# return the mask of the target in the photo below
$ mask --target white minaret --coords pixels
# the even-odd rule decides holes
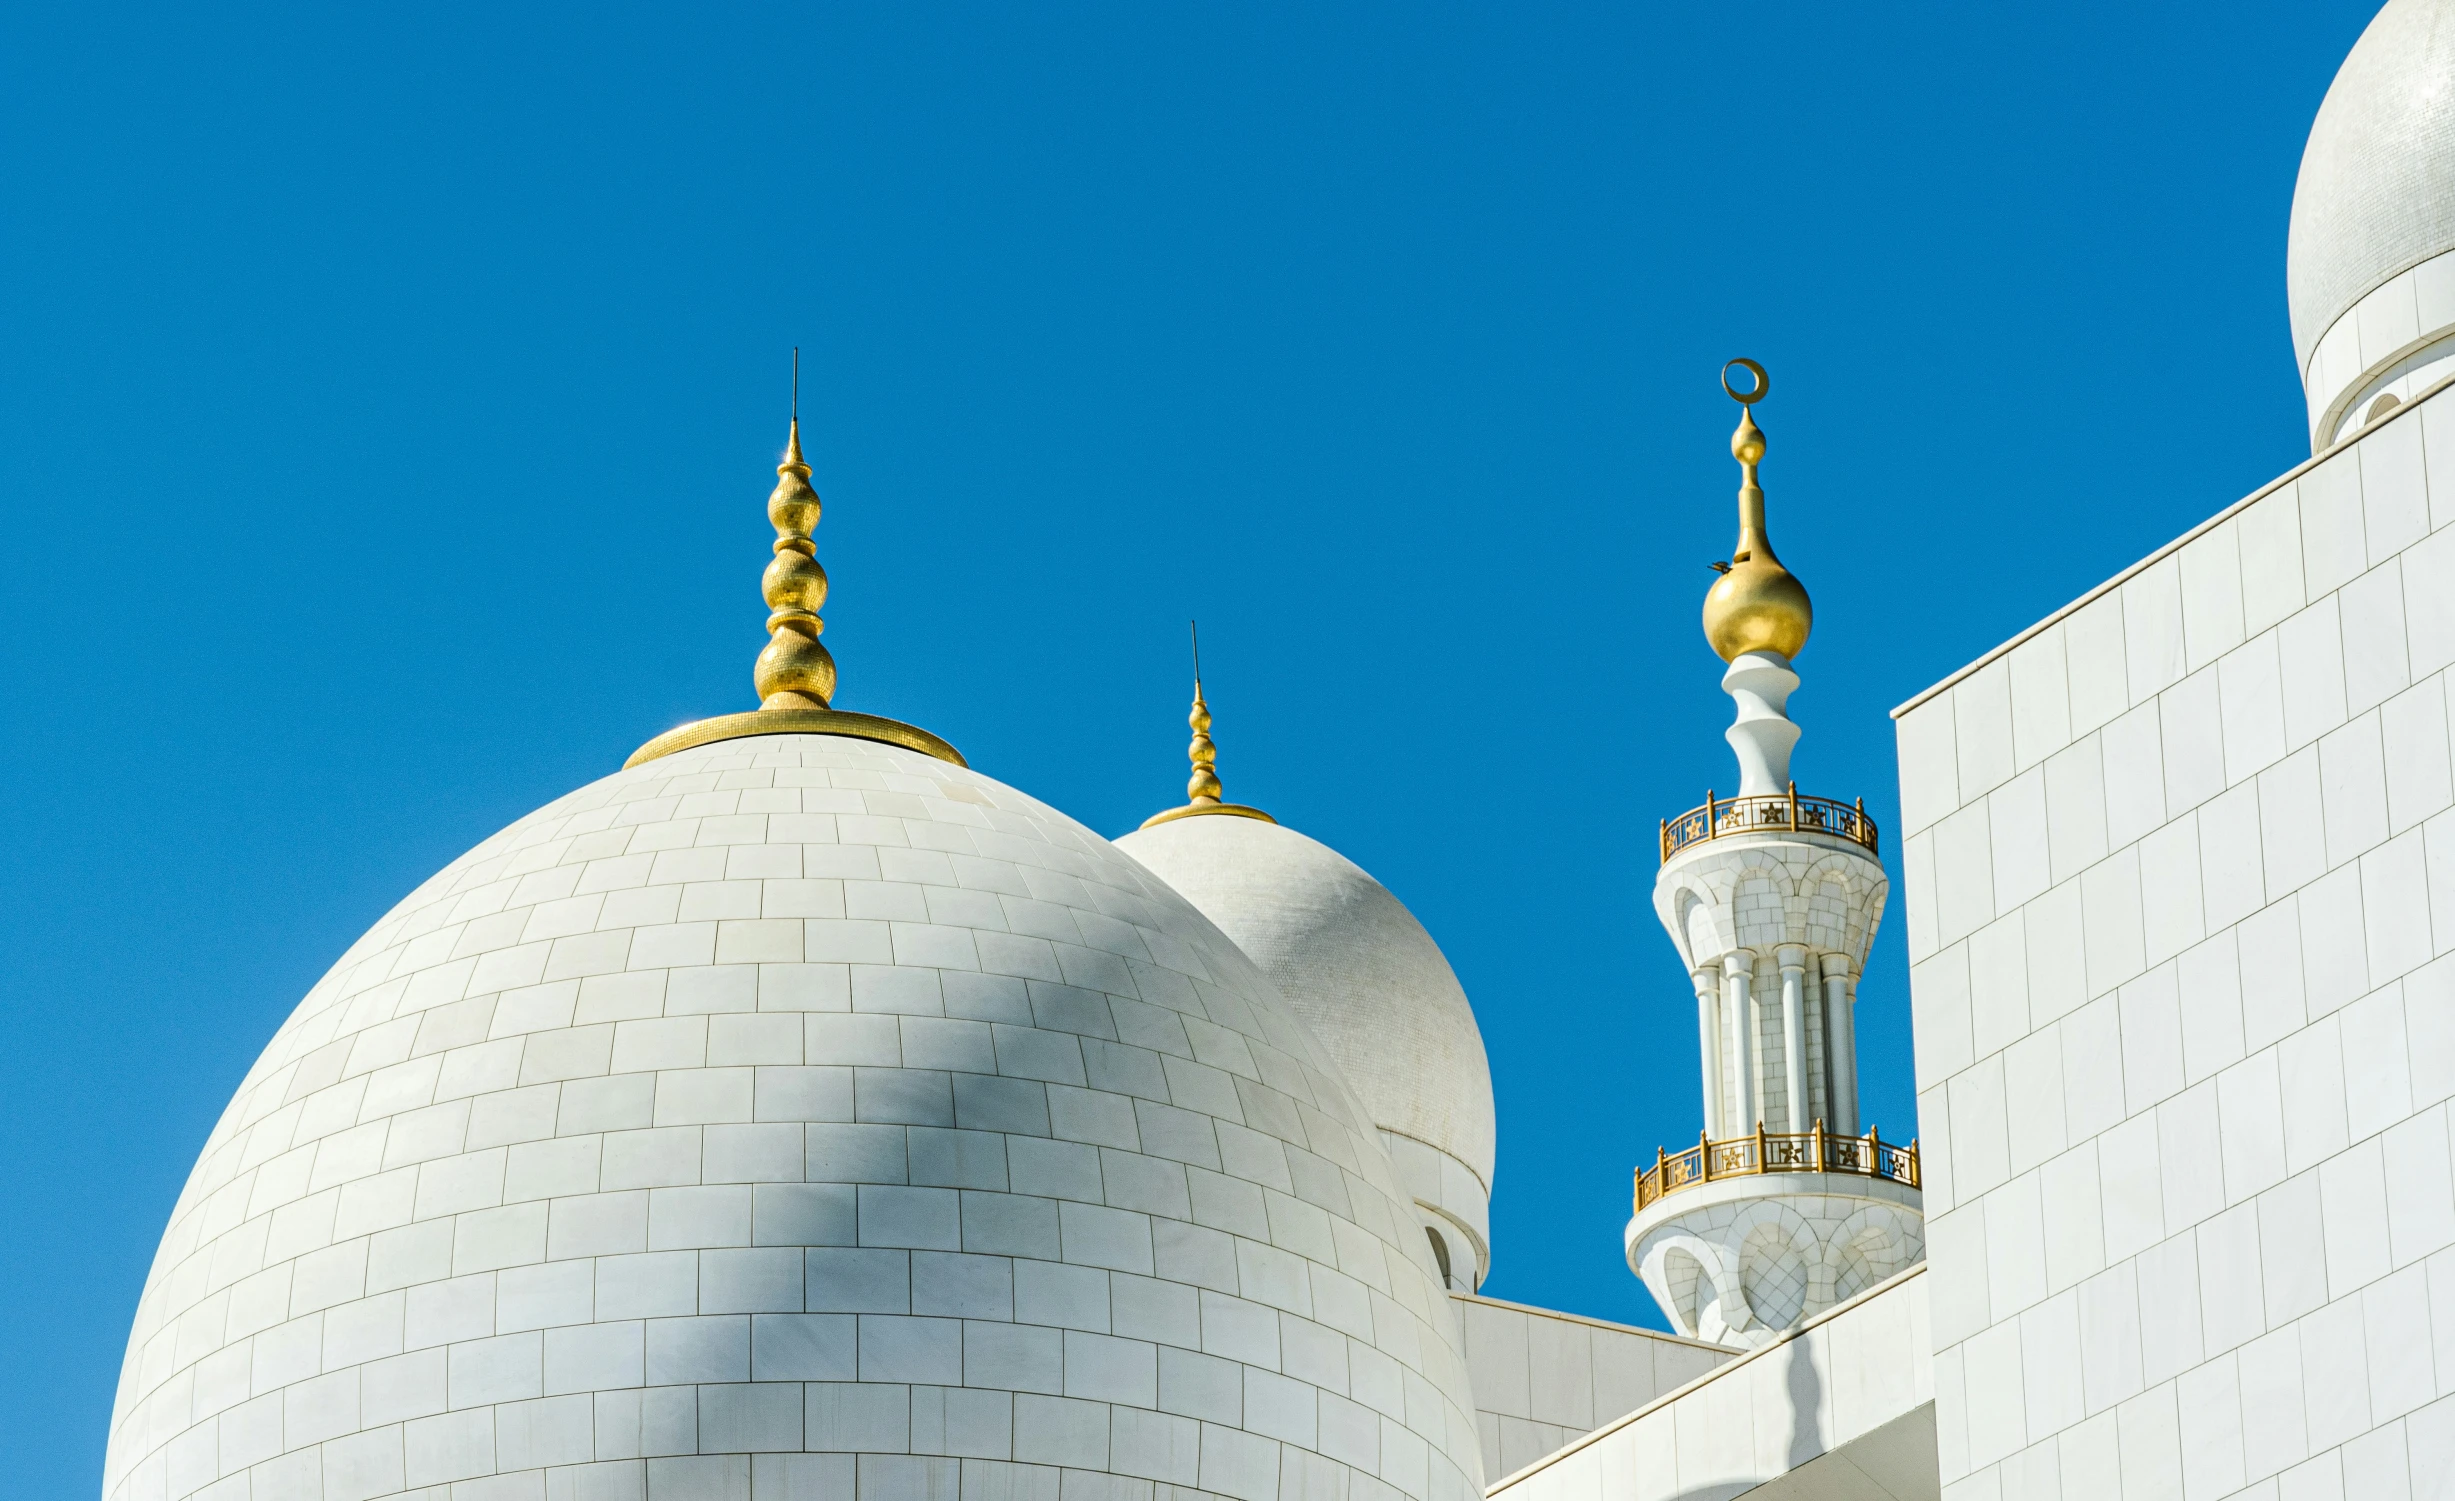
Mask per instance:
[[[1766,443],[1748,410],[1769,388],[1761,365],[1737,359],[1724,368],[1724,387],[1744,408],[1731,448],[1742,467],[1739,545],[1704,603],[1705,634],[1728,666],[1721,683],[1738,708],[1726,735],[1740,762],[1739,791],[1664,822],[1654,906],[1695,985],[1704,1125],[1696,1142],[1640,1168],[1625,1254],[1680,1334],[1728,1344],[1755,1346],[1923,1258],[1923,1216],[1915,1145],[1890,1143],[1859,1123],[1853,1015],[1856,985],[1889,892],[1874,826],[1858,805],[1799,795],[1788,766],[1800,730],[1785,709],[1800,680],[1791,663],[1808,638],[1813,615],[1806,591],[1769,548],[1757,471]],[[1740,393],[1727,379],[1734,365],[1752,373],[1753,389]]]

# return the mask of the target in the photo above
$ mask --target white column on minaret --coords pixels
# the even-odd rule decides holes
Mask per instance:
[[[1725,737],[1734,749],[1741,771],[1740,796],[1771,796],[1786,793],[1790,784],[1789,762],[1802,730],[1786,716],[1786,699],[1801,681],[1786,657],[1770,651],[1743,652],[1731,661],[1722,679],[1723,690],[1736,701],[1737,713]]]
[[[1828,1047],[1833,1055],[1832,1073],[1836,1092],[1831,1129],[1846,1135],[1856,1135],[1859,1131],[1853,1013],[1854,1003],[1853,988],[1847,955],[1829,953],[1821,956],[1826,1010]]]
[[[1709,964],[1694,969],[1692,976],[1697,1001],[1705,1129],[1708,1134],[1727,1129],[1724,1124],[1720,1002],[1720,968]]]
[[[1806,994],[1804,979],[1807,950],[1801,945],[1783,944],[1776,951],[1781,974],[1787,1119],[1787,1131],[1799,1132],[1809,1129],[1805,1022]]]
[[[1723,963],[1733,1035],[1738,1118],[1731,1123],[1736,1133],[1752,1132],[1762,1115],[1757,1060],[1756,1032],[1758,1023],[1752,992],[1753,953],[1741,948],[1724,957]]]

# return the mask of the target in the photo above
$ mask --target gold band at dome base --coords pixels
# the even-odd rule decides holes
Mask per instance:
[[[709,718],[677,727],[643,744],[624,762],[625,770],[685,749],[731,739],[774,734],[818,734],[870,740],[926,754],[962,768],[968,764],[953,746],[927,731],[883,717],[829,709],[764,709]]]
[[[1156,825],[1182,818],[1204,815],[1228,815],[1254,819],[1275,824],[1275,818],[1258,808],[1221,802],[1201,805],[1189,805],[1165,810],[1146,819],[1139,827],[1147,829]]]

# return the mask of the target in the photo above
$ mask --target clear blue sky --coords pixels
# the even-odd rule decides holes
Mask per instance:
[[[2372,0],[2293,5],[608,7],[21,7],[0,18],[0,700],[0,1089],[12,1166],[0,1194],[0,1439],[15,1495],[78,1495],[95,1486],[127,1322],[167,1211],[218,1110],[280,1018],[349,941],[434,868],[678,720],[747,706],[789,346],[800,343],[843,706],[907,717],[954,740],[976,766],[1114,834],[1182,795],[1185,617],[1200,615],[1227,785],[1383,877],[1443,942],[1482,1018],[1500,1101],[1493,1295],[1658,1323],[1618,1252],[1632,1164],[1697,1129],[1692,1002],[1648,905],[1657,819],[1733,782],[1698,602],[1734,532],[1723,358],[1764,360],[1773,537],[1818,604],[1796,711],[1804,789],[1896,808],[1889,707],[2306,455],[2281,280],[2288,202],[2306,126]],[[1867,1099],[1887,1134],[1913,1128],[1898,904],[1862,992]]]

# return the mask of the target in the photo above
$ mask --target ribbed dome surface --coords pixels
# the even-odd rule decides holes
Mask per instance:
[[[1488,1062],[1473,1011],[1445,956],[1420,922],[1375,879],[1337,851],[1284,826],[1229,815],[1181,818],[1127,835],[1117,843],[1187,897],[1269,975],[1354,1087],[1378,1127],[1434,1146],[1472,1169],[1488,1194],[1494,1170],[1495,1114]]]
[[[350,950],[280,1028],[214,1130],[173,1214],[137,1312],[111,1430],[105,1497],[464,1498],[1110,1497],[1113,1475],[1248,1501],[1397,1494],[1461,1501],[1480,1493],[1479,1448],[1453,1311],[1436,1283],[1429,1248],[1365,1112],[1267,979],[1186,901],[1091,831],[987,777],[893,747],[817,735],[709,744],[615,774],[520,820],[431,879]]]
[[[2297,360],[2304,370],[2329,327],[2364,295],[2424,259],[2455,247],[2455,0],[2391,0],[2372,21],[2338,72],[2319,110],[2302,159],[2292,207],[2288,254],[2288,289]]]

